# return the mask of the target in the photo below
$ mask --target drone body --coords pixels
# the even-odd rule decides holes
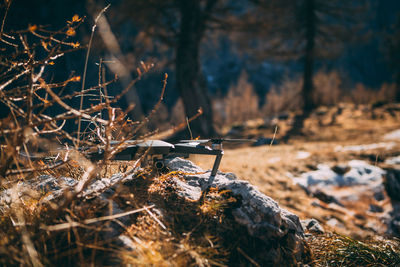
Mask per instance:
[[[153,166],[161,170],[164,166],[164,160],[168,157],[183,157],[187,158],[191,154],[214,155],[216,156],[213,167],[211,172],[210,179],[216,175],[223,155],[222,143],[216,144],[210,140],[184,140],[177,143],[173,144],[160,140],[155,140],[139,141],[133,140],[125,143],[125,145],[123,149],[112,158],[115,160],[132,160],[143,154],[150,156],[153,162]],[[119,144],[116,142],[112,142],[111,145]],[[211,147],[206,145],[211,142]],[[95,156],[98,158],[99,154]]]
[[[150,157],[154,167],[161,170],[164,166],[164,159],[172,157],[183,157],[187,158],[191,154],[212,155],[216,155],[215,159],[208,183],[208,187],[211,185],[217,173],[224,152],[222,146],[222,142],[255,142],[255,140],[239,139],[230,139],[216,138],[214,139],[190,140],[182,140],[177,143],[173,144],[160,140],[149,140],[145,141],[129,140],[123,143],[124,146],[122,150],[117,153],[113,158],[115,160],[132,160],[141,155],[146,155]],[[102,152],[100,149],[99,151],[90,155],[92,159],[97,159],[102,158]],[[111,146],[119,145],[122,143],[117,141],[112,141]]]
[[[182,140],[177,143],[173,144],[160,140],[149,140],[143,141],[137,140],[115,141],[110,142],[111,149],[119,147],[118,152],[110,159],[129,161],[144,156],[146,163],[149,159],[155,168],[160,170],[164,168],[165,164],[164,163],[167,158],[176,157],[182,157],[187,158],[190,154],[215,155],[215,160],[211,172],[207,187],[204,192],[208,190],[216,175],[224,152],[222,146],[222,142],[254,142],[257,140],[239,139],[233,139],[216,138],[212,139],[192,140]],[[101,147],[80,148],[80,151],[88,156],[92,160],[100,160],[104,158],[105,154],[105,149]],[[21,156],[33,159],[40,159],[47,158],[48,155],[37,155],[20,153]],[[60,148],[57,153],[58,154],[62,148]]]

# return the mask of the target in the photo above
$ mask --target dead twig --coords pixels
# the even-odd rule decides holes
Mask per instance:
[[[91,224],[99,222],[108,220],[112,220],[123,217],[140,212],[145,211],[154,207],[156,205],[149,205],[151,206],[146,206],[142,208],[117,214],[99,217],[97,218],[87,219],[81,222],[70,221],[70,222],[47,226],[45,225],[40,228],[47,231],[58,231],[72,228],[77,227],[81,227],[84,225]]]
[[[94,33],[97,26],[97,23],[100,18],[106,11],[110,6],[110,4],[108,5],[100,11],[95,20],[92,28],[91,35],[89,41],[88,48],[85,59],[85,63],[84,68],[82,82],[81,92],[84,90],[85,86],[86,76],[88,61],[89,56],[93,38],[94,37]],[[78,124],[77,138],[78,140],[80,139],[81,119],[79,117]],[[81,96],[79,110],[82,110],[83,106],[83,93]],[[79,146],[79,142],[75,145],[78,147]]]

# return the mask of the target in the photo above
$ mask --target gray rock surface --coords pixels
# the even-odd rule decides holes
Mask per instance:
[[[393,209],[389,227],[388,232],[390,234],[400,237],[400,169],[396,167],[394,168],[386,168],[386,174],[384,182],[385,188],[387,193],[391,200]]]
[[[324,229],[317,220],[313,218],[314,219],[310,219],[302,220],[301,223],[304,229],[308,230],[311,233],[321,234],[325,232]]]
[[[246,229],[250,235],[259,239],[265,244],[267,249],[263,257],[273,263],[285,262],[288,251],[293,251],[293,256],[299,263],[303,259],[305,249],[304,232],[298,216],[280,208],[277,202],[262,193],[247,181],[240,180],[232,173],[224,173],[218,172],[211,186],[224,190],[231,190],[235,196],[240,196],[240,206],[231,210],[235,221]],[[0,192],[0,207],[5,206],[11,207],[16,192],[20,194],[17,198],[30,191],[35,191],[47,196],[40,201],[54,201],[63,195],[65,191],[73,191],[77,183],[75,179],[65,177],[57,178],[47,175],[43,175],[31,182],[23,182],[17,185],[18,189],[12,188]],[[210,171],[204,171],[190,161],[178,158],[167,160],[166,166],[173,171],[181,171],[185,173],[184,179],[173,178],[177,187],[179,196],[198,201],[201,195],[201,189],[207,187],[210,174]],[[99,216],[111,215],[109,210],[112,210],[112,214],[120,213],[125,210],[113,200],[118,184],[132,180],[132,176],[124,177],[119,173],[109,178],[102,178],[94,181],[79,195],[94,205],[101,207],[106,207],[103,214],[99,214]],[[102,234],[105,240],[114,239],[120,245],[132,249],[120,226],[113,222],[109,222],[107,231]],[[118,219],[125,225],[130,225],[129,216]],[[163,221],[163,212],[157,214]]]
[[[400,201],[400,169],[396,168],[386,168],[385,185],[385,187],[386,191],[392,200]]]
[[[18,197],[21,197],[32,194],[33,192],[42,194],[47,196],[41,199],[42,202],[50,201],[59,197],[66,191],[74,191],[74,186],[78,183],[75,179],[68,177],[61,177],[57,178],[50,175],[40,175],[37,179],[25,181],[17,184],[11,188],[0,192],[0,205],[9,205],[11,201],[11,196],[14,192],[18,192]],[[116,174],[109,178],[103,178],[95,180],[80,194],[86,198],[93,198],[102,194],[107,189],[111,188],[118,183],[128,181],[132,179],[132,176],[125,177],[120,174]]]
[[[268,245],[272,245],[284,239],[287,241],[287,247],[291,249],[296,253],[295,257],[299,260],[304,249],[304,232],[298,216],[285,210],[280,208],[276,201],[260,192],[257,188],[246,181],[238,180],[234,174],[218,172],[211,186],[216,187],[222,190],[231,190],[234,195],[241,195],[241,206],[232,211],[234,218],[237,223],[246,227],[250,235],[259,238]],[[176,179],[179,192],[182,196],[195,200],[199,199],[201,192],[201,188],[207,187],[210,171],[205,172],[190,161],[178,158],[170,159],[165,165],[173,171],[181,171],[191,174],[184,176],[185,182]],[[270,254],[282,255],[278,252]]]
[[[317,166],[317,170],[301,174],[301,176],[293,178],[295,182],[302,186],[302,187],[310,189],[311,187],[324,188],[331,186],[337,186],[339,187],[350,186],[369,185],[378,183],[382,183],[382,178],[385,173],[385,171],[380,168],[360,160],[350,160],[347,165],[348,169],[343,169],[343,166],[339,171],[337,167],[332,169],[326,164],[320,164]]]

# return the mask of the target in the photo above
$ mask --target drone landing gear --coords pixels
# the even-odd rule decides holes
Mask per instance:
[[[202,205],[204,203],[206,195],[210,191],[211,187],[212,184],[216,176],[222,159],[223,153],[222,149],[221,151],[220,149],[220,153],[216,155],[216,156],[212,170],[206,186],[205,189],[202,189],[201,195],[199,199],[199,201]]]

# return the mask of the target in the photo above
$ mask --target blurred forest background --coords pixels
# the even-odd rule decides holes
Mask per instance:
[[[400,101],[400,0],[353,0],[349,1],[299,0],[243,0],[239,1],[221,0],[112,0],[108,1],[84,0],[53,1],[43,0],[2,1],[3,7],[10,4],[4,27],[4,33],[25,29],[30,25],[42,25],[50,30],[59,29],[76,14],[86,19],[74,34],[83,49],[60,58],[54,66],[48,68],[44,76],[46,80],[55,82],[64,80],[72,75],[82,75],[87,48],[95,18],[106,5],[112,4],[98,21],[89,57],[86,87],[98,84],[100,67],[101,79],[110,80],[116,75],[120,78],[107,89],[112,94],[118,94],[137,74],[137,68],[141,61],[155,64],[154,69],[142,78],[120,104],[123,109],[134,102],[136,106],[130,117],[139,120],[142,115],[150,112],[160,95],[164,73],[169,73],[168,85],[162,106],[157,112],[156,120],[148,127],[162,130],[177,124],[194,115],[202,108],[203,115],[191,123],[194,136],[216,136],[225,126],[255,118],[269,118],[291,111],[302,111],[306,115],[320,105],[330,106],[345,102],[373,104]],[[65,94],[80,90],[80,84],[68,84]],[[91,105],[89,97],[85,99],[85,106]]]

